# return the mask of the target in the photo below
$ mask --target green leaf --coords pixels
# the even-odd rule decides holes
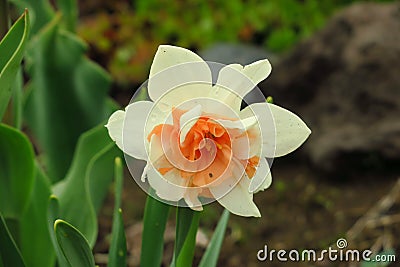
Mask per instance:
[[[126,258],[127,250],[125,233],[123,221],[122,210],[120,209],[123,184],[123,168],[121,158],[115,158],[115,202],[113,218],[112,235],[111,245],[109,253],[108,267],[120,267],[127,266],[127,262]]]
[[[31,29],[32,35],[36,34],[43,27],[54,17],[55,13],[51,5],[50,1],[46,0],[37,0],[33,1],[25,0],[8,0],[12,3],[21,11],[28,9],[30,14],[31,25]]]
[[[0,212],[2,212],[5,218],[19,219],[28,203],[33,186],[35,172],[34,165],[34,154],[32,146],[27,137],[22,132],[0,123]]]
[[[51,241],[57,257],[58,266],[63,267],[71,267],[68,261],[62,251],[58,243],[54,229],[54,225],[56,221],[56,220],[60,218],[59,213],[59,204],[58,200],[56,196],[52,195],[49,199],[48,205],[47,224],[48,230],[50,234]]]
[[[55,231],[58,244],[63,254],[66,258],[71,267],[86,267],[95,266],[94,259],[91,250],[87,241],[83,235],[74,227],[68,223],[62,220],[57,220],[54,225],[54,231]]]
[[[99,131],[103,139],[102,141],[108,141],[108,144],[92,157],[87,168],[86,174],[86,178],[88,182],[87,187],[88,187],[89,197],[93,206],[95,213],[99,212],[102,206],[104,200],[108,192],[109,187],[113,179],[114,174],[113,170],[114,162],[115,157],[119,157],[123,156],[121,151],[117,148],[115,144],[109,137],[106,128],[101,125],[95,129]]]
[[[121,202],[123,186],[123,168],[122,161],[120,157],[116,157],[114,163],[114,167],[115,187],[115,203],[114,214],[119,210],[121,206]]]
[[[75,32],[77,23],[78,13],[77,1],[75,0],[57,0],[57,4],[63,15],[63,19],[65,26],[65,27],[68,31]]]
[[[54,266],[55,260],[55,253],[53,248],[47,223],[47,217],[49,201],[49,198],[51,194],[50,183],[49,179],[45,176],[39,166],[36,164],[36,172],[33,190],[30,199],[29,204],[20,221],[20,236],[21,252],[26,263],[31,267],[50,267]],[[31,241],[35,239],[35,243]],[[52,226],[54,221],[53,219]]]
[[[229,211],[225,209],[220,219],[216,228],[213,236],[200,262],[199,267],[213,267],[217,266],[217,263],[221,247],[224,239],[226,228],[229,218]]]
[[[13,123],[14,127],[20,130],[21,130],[22,124],[22,111],[23,107],[22,106],[23,100],[22,95],[23,97],[23,79],[22,68],[20,67],[17,73],[15,82],[12,87],[13,94],[12,98],[13,116]]]
[[[96,240],[97,234],[97,217],[96,213],[99,209],[108,191],[109,186],[112,181],[113,175],[113,167],[115,157],[120,156],[121,152],[115,145],[113,141],[109,138],[107,130],[103,125],[101,125],[83,134],[79,140],[72,165],[65,179],[54,185],[53,190],[54,194],[58,197],[60,205],[61,217],[72,224],[83,233],[85,237],[89,240],[89,244],[93,246]]]
[[[112,237],[111,245],[109,253],[109,257],[107,267],[120,267],[127,266],[127,258],[126,260],[127,252],[126,238],[125,236],[123,220],[122,211],[120,208],[113,216],[113,220]]]
[[[85,56],[87,45],[73,34],[60,29],[60,16],[56,16],[33,40],[28,50],[29,60],[27,67],[31,81],[31,91],[27,99],[25,110],[25,117],[29,126],[44,152],[49,175],[52,181],[57,181],[64,177],[71,163],[78,138],[84,132],[97,125],[108,117],[109,111],[106,104],[107,94],[110,84],[110,78],[105,71]]]
[[[28,39],[29,29],[29,16],[27,10],[15,23],[6,35],[0,42],[0,112],[0,120],[2,119],[8,105],[8,103],[12,94],[12,86],[15,82],[17,73],[24,54],[26,43]]]
[[[8,229],[5,221],[1,213],[0,214],[0,266],[24,267],[26,265],[25,264],[21,255]]]
[[[170,206],[164,203],[157,200],[150,196],[148,196],[146,202],[144,213],[143,228],[142,240],[141,255],[140,261],[142,266],[151,267],[158,267],[161,265],[163,253],[164,245],[164,233],[169,213]]]
[[[178,207],[177,210],[176,229],[176,233],[174,253],[173,261],[171,265],[178,267],[192,266],[196,240],[196,236],[199,224],[200,212],[191,209],[186,207]]]

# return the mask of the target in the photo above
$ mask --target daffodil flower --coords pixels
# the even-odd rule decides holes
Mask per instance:
[[[298,116],[283,108],[265,101],[251,104],[241,110],[243,98],[271,73],[271,65],[267,59],[258,61],[246,66],[232,64],[224,66],[217,71],[217,80],[213,82],[212,64],[206,62],[196,54],[184,48],[162,45],[155,55],[147,84],[149,97],[153,101],[139,101],[129,104],[124,111],[120,110],[112,114],[106,126],[110,136],[127,155],[147,162],[140,183],[148,183],[159,198],[170,202],[183,203],[195,210],[201,210],[205,199],[212,199],[217,201],[232,213],[243,216],[261,217],[259,210],[253,201],[253,194],[268,188],[272,181],[269,159],[285,155],[297,149],[307,138],[311,131]]]

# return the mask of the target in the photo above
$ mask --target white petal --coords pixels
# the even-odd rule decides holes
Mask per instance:
[[[237,215],[249,217],[251,216],[258,217],[262,217],[257,207],[253,201],[253,194],[249,192],[248,187],[249,189],[250,180],[245,176],[243,176],[237,185],[234,187],[226,194],[220,197],[223,192],[219,192],[219,190],[224,190],[224,187],[210,187],[210,191],[221,205],[227,209],[232,213]]]
[[[239,129],[244,131],[246,130],[257,123],[258,122],[257,117],[253,116],[254,117],[250,117],[240,120],[233,121],[231,120],[224,120],[220,119],[214,120],[218,123],[221,124],[224,128],[229,129]]]
[[[197,211],[202,211],[203,209],[202,204],[198,198],[199,192],[202,189],[196,188],[188,188],[184,197],[185,201],[190,208]]]
[[[147,172],[148,168],[152,165],[149,163],[147,163],[144,168],[143,171],[142,175],[141,176],[141,181],[144,182],[145,182],[147,176]]]
[[[251,181],[249,187],[249,192],[253,193],[260,189],[262,187],[264,188],[261,190],[267,189],[263,187],[265,186],[269,186],[272,180],[270,174],[270,168],[268,163],[266,159],[265,158],[261,158],[258,166],[256,170],[255,174],[251,179]]]
[[[156,135],[152,135],[151,138],[149,148],[149,157],[148,157],[150,164],[155,165],[159,162],[162,157],[164,157],[164,153],[163,148],[161,142],[161,137],[160,137]]]
[[[146,143],[145,127],[147,119],[153,105],[153,102],[147,101],[139,101],[131,104],[126,107],[125,115],[122,132],[122,144],[119,145],[125,153],[135,158],[140,159],[147,160]]]
[[[245,134],[241,136],[236,138],[232,138],[232,150],[233,154],[235,157],[243,160],[251,158],[251,157],[255,155],[252,155],[251,144],[250,140],[247,134]]]
[[[198,120],[202,112],[202,109],[200,105],[198,105],[193,108],[182,115],[180,119],[180,141],[181,145],[183,143],[185,139],[187,134],[193,126]]]
[[[311,131],[303,121],[295,114],[283,108],[276,105],[267,103],[258,103],[252,104],[241,111],[240,117],[244,117],[256,115],[258,119],[262,137],[262,156],[271,158],[274,157],[279,157],[287,154],[298,148],[307,138],[310,135]]]
[[[243,160],[251,158],[255,156],[260,157],[261,153],[261,149],[263,148],[260,130],[258,124],[251,127],[243,134],[235,138],[232,138],[232,149],[234,156],[238,158]]]
[[[303,121],[295,114],[283,108],[273,104],[269,104],[274,119],[276,131],[276,146],[275,157],[283,156],[297,149],[308,137],[311,133],[311,131]]]
[[[161,198],[165,200],[172,201],[178,201],[185,196],[187,189],[186,187],[187,181],[180,176],[180,171],[172,166],[166,159],[164,155],[163,149],[161,144],[161,140],[159,136],[153,135],[150,142],[149,149],[149,161],[146,166],[145,170],[146,172],[146,176],[151,187],[155,190],[157,195]],[[162,175],[156,170],[159,168],[163,168],[165,167],[171,167],[171,170],[166,173]]]
[[[122,143],[122,139],[123,125],[125,117],[125,112],[121,110],[117,110],[119,111],[114,112],[110,117],[107,124],[105,126],[108,130],[109,135],[113,141],[115,141],[118,147],[122,150],[123,148]]]
[[[243,72],[249,79],[253,81],[254,85],[256,85],[268,77],[271,72],[272,68],[270,62],[266,59],[263,60],[260,60],[253,63],[244,67]],[[243,96],[249,92],[249,91],[243,95],[241,96]]]
[[[252,146],[251,151],[258,154],[261,149],[261,156],[266,157],[273,158],[275,154],[276,144],[275,140],[276,138],[274,121],[272,113],[268,104],[266,103],[255,103],[250,105],[244,109],[240,113],[240,117],[244,118],[256,116],[258,120],[258,124],[253,127],[249,130],[249,135],[253,135],[255,140],[251,144]],[[259,148],[256,146],[260,146]]]
[[[237,110],[240,110],[240,105],[242,100],[244,96],[250,92],[258,83],[267,78],[270,73],[272,69],[270,64],[268,60],[264,59],[255,62],[249,65],[244,66],[244,67],[238,64],[232,64],[228,65],[221,69],[219,73],[218,79],[216,85],[219,87],[230,89],[233,92],[229,93],[225,91],[225,93],[218,96],[213,96],[219,98],[223,101]]]
[[[207,63],[196,54],[189,50],[179,47],[164,45],[160,45],[154,58],[150,71],[148,87],[148,92],[150,97],[153,101],[157,101],[160,97],[169,91],[174,90],[174,96],[171,100],[180,101],[187,99],[193,98],[193,96],[207,96],[211,88],[212,77],[210,68]],[[176,87],[183,87],[183,93],[180,91],[175,93]]]
[[[261,185],[256,189],[254,193],[259,193],[257,192],[263,191],[268,188],[269,188],[272,183],[272,175],[270,170],[269,172]]]
[[[162,199],[170,201],[178,201],[184,197],[186,190],[185,183],[185,179],[180,177],[180,171],[174,168],[162,176],[152,165],[147,171],[147,178],[151,187],[155,190],[157,195]]]

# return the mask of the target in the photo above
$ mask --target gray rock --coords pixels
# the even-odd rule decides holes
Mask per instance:
[[[242,65],[246,65],[254,62],[260,60],[268,58],[272,65],[278,61],[278,57],[274,54],[256,46],[245,44],[221,43],[217,43],[204,50],[199,53],[201,57],[205,60],[209,62],[214,62],[221,63],[215,65],[211,64],[210,66],[212,70],[213,76],[213,82],[216,83],[218,74],[223,65],[226,65],[234,63],[238,63]],[[260,90],[254,90],[246,96],[244,100],[246,104],[263,101],[264,97]]]
[[[297,112],[308,124],[313,131],[303,150],[314,165],[323,170],[331,172],[345,172],[344,168],[353,169],[358,166],[362,168],[387,167],[387,162],[392,162],[400,159],[400,2],[388,4],[363,3],[353,5],[334,16],[324,29],[308,40],[301,43],[289,54],[273,68],[272,76],[260,85],[265,95],[273,95],[276,103]]]
[[[217,43],[202,51],[200,51],[200,55],[204,60],[214,62],[225,64],[240,63],[238,64],[244,65],[249,64],[255,61],[267,58],[273,63],[277,62],[276,61],[276,56],[272,53],[270,53],[259,47],[245,44],[219,43]]]

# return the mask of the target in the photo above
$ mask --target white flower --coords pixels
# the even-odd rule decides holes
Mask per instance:
[[[125,153],[137,159],[146,160],[147,164],[142,177],[142,182],[148,181],[159,197],[168,201],[184,201],[191,209],[202,210],[202,203],[198,197],[213,198],[232,213],[243,216],[261,217],[259,210],[253,201],[253,194],[269,187],[272,181],[269,164],[266,159],[285,155],[297,149],[307,138],[311,131],[298,116],[283,108],[266,102],[252,104],[240,111],[243,97],[270,74],[271,66],[268,60],[260,60],[244,67],[238,64],[227,65],[220,69],[216,83],[212,85],[212,72],[209,65],[194,53],[184,48],[162,45],[158,50],[152,63],[148,84],[148,94],[152,101],[140,101],[132,103],[126,107],[125,111],[117,111],[110,117],[107,126],[110,136]]]

